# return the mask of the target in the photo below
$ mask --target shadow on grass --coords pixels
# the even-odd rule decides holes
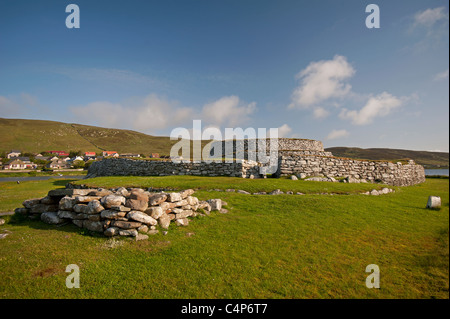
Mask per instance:
[[[60,186],[65,187],[68,183],[79,180],[77,179],[60,179],[58,180],[56,179],[51,183],[56,186]]]
[[[47,224],[41,221],[39,217],[35,219],[31,220],[26,216],[18,214],[15,214],[7,217],[9,217],[8,223],[12,225],[24,226],[38,230],[46,230],[59,231],[67,233],[78,234],[87,236],[92,237],[104,237],[102,233],[93,232],[84,228],[81,228],[77,226],[70,221],[64,223],[59,225],[53,225]]]

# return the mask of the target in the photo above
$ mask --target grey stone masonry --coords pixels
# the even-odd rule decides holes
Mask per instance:
[[[396,186],[407,186],[425,182],[425,174],[423,166],[415,164],[414,160],[409,160],[408,164],[374,161],[355,160],[344,158],[300,155],[298,156],[279,156],[277,176],[285,176],[305,174],[307,176],[324,176],[336,178],[343,177],[349,177],[357,179],[365,180],[369,182],[379,182]]]
[[[271,162],[256,161],[256,157],[252,156],[252,147],[247,147],[256,140],[218,141],[216,145],[225,152],[226,142],[234,152],[237,146],[242,147],[243,151],[236,155],[243,156],[244,160],[239,157],[232,162],[226,162],[230,159],[226,156],[218,158],[211,162],[200,162],[182,161],[178,163],[170,161],[142,160],[119,158],[109,158],[92,163],[87,174],[87,178],[99,176],[157,176],[180,175],[217,176],[226,176],[248,178],[261,177],[261,167],[266,168],[273,163],[277,164],[275,176],[288,176],[292,175],[303,176],[324,176],[332,178],[341,178],[346,177],[367,182],[379,182],[396,186],[407,186],[425,182],[425,174],[423,166],[417,164],[411,159],[405,164],[400,162],[396,163],[385,161],[355,160],[346,158],[334,157],[331,152],[325,152],[322,142],[312,140],[279,138],[278,143],[278,152],[270,153]],[[268,152],[270,143],[277,140],[265,140]]]
[[[183,161],[180,163],[175,163],[171,161],[140,160],[121,158],[109,158],[101,161],[94,162],[89,168],[87,178],[99,176],[157,176],[180,175],[215,176],[226,176],[247,178],[252,175],[255,176],[259,174],[259,163],[245,160],[237,160],[232,163],[220,162],[214,162],[208,163],[204,162],[194,163],[196,162]]]

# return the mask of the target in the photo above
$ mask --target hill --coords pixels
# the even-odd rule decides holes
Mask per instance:
[[[65,123],[53,121],[16,119],[10,119],[0,118],[0,151],[8,152],[12,149],[18,149],[22,151],[35,153],[48,150],[83,151],[99,152],[105,150],[116,151],[120,153],[136,153],[148,155],[152,153],[158,153],[162,155],[169,155],[171,147],[177,141],[171,141],[169,137],[153,136],[130,130],[106,128],[70,123]],[[344,147],[333,147],[325,149],[337,156],[358,159],[383,160],[397,160],[409,158],[413,159],[418,163],[429,168],[434,168],[438,167],[445,168],[449,167],[449,154],[441,152],[416,151],[396,149],[378,148],[371,148],[367,149]],[[204,140],[203,145],[208,142]]]
[[[423,165],[426,168],[449,168],[449,153],[441,152],[416,151],[399,149],[379,148],[370,148],[366,149],[347,147],[331,147],[324,150],[331,152],[334,156],[351,158],[356,159],[385,160],[390,160],[392,161],[404,159],[414,159],[416,163]]]
[[[4,151],[8,152],[12,149],[18,149],[24,152],[40,152],[48,150],[81,151],[92,151],[99,152],[105,150],[116,151],[120,153],[142,153],[147,155],[151,153],[157,153],[169,155],[171,146],[177,141],[171,141],[169,137],[153,136],[129,130],[105,128],[78,124],[39,120],[10,119],[0,118],[0,151]]]

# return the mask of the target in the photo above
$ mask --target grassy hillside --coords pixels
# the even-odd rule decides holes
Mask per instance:
[[[405,150],[399,149],[377,148],[368,148],[368,149],[344,147],[332,147],[325,150],[331,152],[332,152],[334,156],[358,159],[387,160],[414,159],[416,163],[423,165],[427,168],[449,168],[449,153]]]
[[[0,150],[5,151],[9,151],[12,149],[19,149],[23,152],[39,152],[47,150],[63,150],[67,151],[71,150],[92,151],[98,152],[104,150],[112,150],[121,153],[143,153],[147,155],[151,153],[169,154],[171,146],[177,141],[171,141],[169,137],[164,137],[152,136],[129,130],[113,129],[91,126],[50,121],[36,120],[8,119],[0,118]]]

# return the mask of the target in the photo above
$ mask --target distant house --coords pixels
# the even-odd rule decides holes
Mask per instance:
[[[47,151],[47,153],[49,153],[53,155],[60,156],[69,156],[69,153],[68,153],[64,151]]]
[[[4,166],[4,170],[5,169],[15,170],[26,169],[26,165],[25,164],[22,160],[18,159],[15,159],[13,160]]]
[[[46,161],[50,160],[50,157],[48,156],[37,155],[36,157],[35,155],[35,160],[39,160]]]
[[[47,163],[46,167],[53,169],[59,169],[70,168],[70,164],[69,164],[65,161],[61,159],[51,161],[48,165]]]
[[[68,160],[73,163],[73,162],[78,161],[84,161],[83,157],[79,156],[77,156]]]
[[[117,152],[113,151],[103,151],[102,154],[103,157],[117,157],[120,155]]]
[[[54,156],[48,159],[51,161],[55,161],[59,159],[57,156]]]
[[[96,155],[96,153],[94,152],[85,152],[84,156],[87,157],[95,157]]]
[[[19,150],[11,150],[11,152],[7,154],[7,158],[9,159],[20,156],[21,155],[21,151]]]
[[[159,153],[152,153],[151,156],[151,158],[160,158],[160,157]]]
[[[71,161],[71,158],[70,157],[66,157],[61,159],[66,162]]]
[[[141,157],[140,154],[128,153],[123,153],[125,154],[120,154],[119,157],[131,157],[136,158]]]

